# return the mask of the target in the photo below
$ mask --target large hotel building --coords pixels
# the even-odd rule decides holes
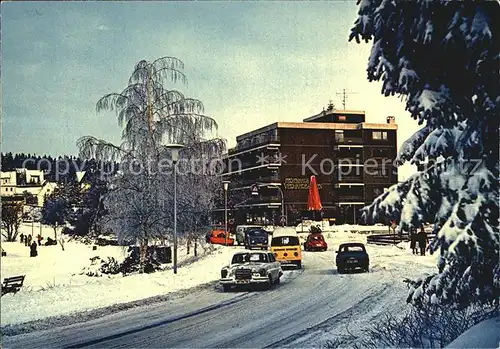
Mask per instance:
[[[228,212],[233,224],[259,223],[264,224],[279,224],[280,220],[286,220],[287,225],[294,225],[306,218],[329,219],[336,224],[353,223],[359,219],[359,209],[368,204],[390,186],[398,182],[397,170],[393,165],[397,150],[396,146],[397,128],[394,116],[387,117],[387,123],[366,123],[364,111],[336,110],[331,105],[327,110],[298,122],[278,122],[238,136],[236,147],[229,149],[224,159],[226,168],[222,179],[230,181],[228,188]],[[307,211],[309,181],[311,175],[315,175],[319,188],[323,209],[312,217],[314,211]],[[215,210],[219,221],[223,221],[224,207]]]

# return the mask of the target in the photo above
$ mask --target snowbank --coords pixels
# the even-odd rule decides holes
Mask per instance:
[[[489,319],[479,323],[466,331],[447,346],[444,348],[500,348],[500,317]]]

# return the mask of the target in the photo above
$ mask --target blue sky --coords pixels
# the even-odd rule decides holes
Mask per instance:
[[[233,146],[237,135],[276,121],[298,121],[321,111],[330,99],[341,109],[341,97],[336,94],[345,89],[358,93],[348,95],[347,109],[367,110],[367,122],[385,122],[386,115],[394,115],[400,127],[398,134],[399,145],[418,128],[397,97],[382,97],[380,83],[369,83],[366,78],[366,64],[371,44],[348,43],[347,39],[357,11],[356,1],[250,2],[152,2],[2,2],[2,150],[7,151],[56,155],[77,153],[76,140],[83,135],[92,135],[114,141],[119,140],[119,131],[114,113],[95,114],[95,102],[106,93],[122,91],[136,62],[143,59],[150,61],[162,56],[175,56],[184,62],[188,86],[171,86],[181,89],[187,96],[199,99],[204,103],[206,114],[215,118],[219,124],[218,136],[228,139],[229,146]]]

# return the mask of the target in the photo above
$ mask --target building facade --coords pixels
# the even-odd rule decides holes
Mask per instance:
[[[306,218],[318,219],[329,219],[338,224],[358,222],[359,218],[359,209],[368,204],[385,190],[398,181],[397,170],[394,163],[397,153],[396,143],[397,129],[394,117],[388,117],[386,124],[366,123],[364,111],[335,110],[331,108],[306,119],[301,122],[278,122],[238,136],[236,147],[228,150],[225,160],[225,170],[222,179],[230,181],[228,192],[230,217],[237,224],[253,223],[276,224],[285,219],[288,225],[294,225]],[[309,183],[311,174],[316,176],[323,208],[320,212],[312,212],[307,210]]]
[[[3,200],[24,201],[25,194],[30,194],[34,196],[36,200],[36,206],[43,207],[45,200],[45,198],[53,192],[57,188],[57,183],[47,181],[44,176],[44,172],[40,170],[29,170],[24,168],[20,168],[12,171],[2,171],[0,181],[0,193]]]

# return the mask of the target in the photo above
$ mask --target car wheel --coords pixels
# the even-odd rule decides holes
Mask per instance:
[[[271,289],[274,283],[272,279],[272,277],[273,276],[269,275],[269,281],[267,285],[266,284],[266,289]]]
[[[369,272],[369,266],[366,266],[365,269],[366,272]]]
[[[337,268],[338,274],[344,274],[345,272],[344,268],[340,267]]]
[[[229,292],[231,290],[231,286],[226,284],[224,284],[223,287],[223,292]]]
[[[297,263],[297,269],[301,269],[302,267],[302,265],[300,261],[298,262]]]
[[[278,275],[275,281],[275,285],[280,285],[280,276]]]

